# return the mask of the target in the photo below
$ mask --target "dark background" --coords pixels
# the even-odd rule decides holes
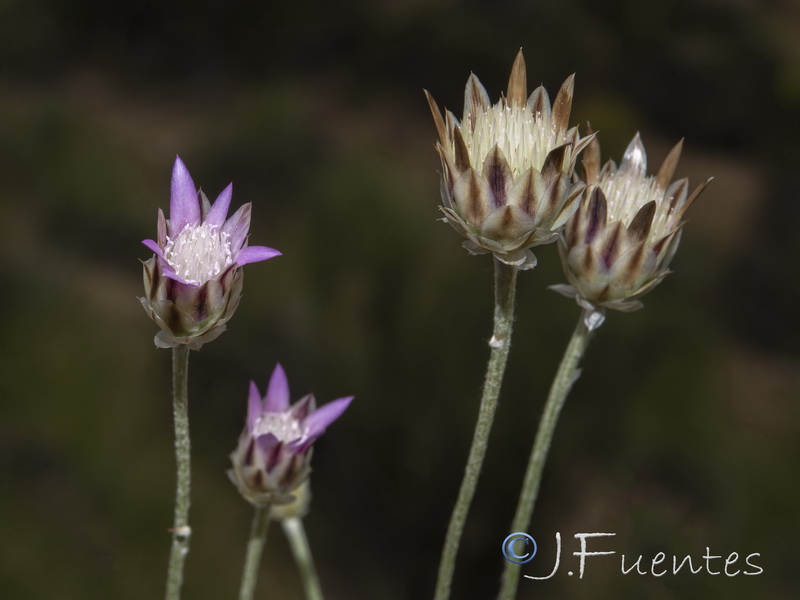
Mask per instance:
[[[245,296],[226,334],[191,357],[190,394],[194,467],[193,541],[186,572],[185,599],[233,598],[236,594],[251,512],[224,475],[243,422],[248,379],[264,387],[276,360],[286,367],[295,398],[313,390],[321,402],[354,393],[352,408],[317,445],[308,529],[327,598],[403,600],[431,597],[442,542],[475,421],[491,326],[491,259],[466,255],[455,232],[439,221],[436,134],[421,88],[460,115],[466,78],[473,70],[497,100],[518,47],[524,47],[530,84],[544,83],[553,96],[565,77],[577,71],[573,124],[590,121],[600,132],[605,156],[617,159],[636,130],[641,131],[654,170],[678,138],[686,137],[679,175],[715,180],[693,208],[671,274],[634,314],[611,313],[590,347],[584,370],[562,415],[531,530],[544,557],[523,570],[536,576],[550,571],[555,531],[564,536],[564,568],[549,582],[521,581],[519,598],[795,598],[800,588],[797,559],[800,438],[800,195],[800,5],[788,0],[473,1],[108,3],[95,0],[5,0],[0,7],[0,275],[0,596],[21,599],[143,599],[163,595],[174,482],[170,393],[170,353],[153,347],[155,328],[140,307],[142,239],[155,236],[156,209],[168,206],[170,169],[177,153],[210,197],[234,180],[234,206],[253,201],[252,243],[280,248],[285,256],[246,268]],[[460,554],[453,599],[493,599],[502,563],[500,544],[508,529],[542,402],[580,309],[545,287],[563,281],[554,246],[537,250],[541,267],[520,275],[515,336],[496,427]],[[590,559],[584,581],[565,575],[577,532],[616,532],[617,537],[601,546],[631,556],[761,553],[758,577],[621,575],[618,556]],[[257,597],[292,600],[302,594],[280,527],[274,527],[264,562]]]

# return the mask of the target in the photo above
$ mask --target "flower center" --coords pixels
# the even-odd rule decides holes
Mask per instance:
[[[665,235],[672,231],[676,225],[675,220],[670,212],[670,203],[665,201],[665,190],[658,185],[654,176],[646,177],[621,170],[604,175],[598,184],[605,194],[608,205],[608,215],[609,221],[621,220],[627,228],[641,207],[651,201],[656,201],[656,212],[650,234],[650,239],[656,239]]]
[[[551,121],[550,115],[539,113],[533,114],[527,105],[521,106],[515,104],[509,105],[502,101],[485,110],[478,112],[475,116],[474,127],[470,128],[470,119],[466,115],[461,124],[461,130],[470,155],[470,160],[473,165],[482,165],[487,155],[498,145],[512,170],[515,177],[532,167],[540,171],[549,152],[557,146],[564,143],[564,132],[557,131]]]
[[[256,436],[264,435],[270,433],[276,437],[279,441],[286,443],[296,441],[302,441],[307,437],[308,429],[302,426],[300,422],[289,412],[275,412],[273,413],[264,413],[257,419],[254,430]]]
[[[164,256],[177,275],[187,283],[195,285],[201,285],[212,279],[233,263],[229,233],[220,231],[218,226],[204,223],[200,225],[188,225],[182,229],[174,239],[168,237],[166,245],[163,251]]]

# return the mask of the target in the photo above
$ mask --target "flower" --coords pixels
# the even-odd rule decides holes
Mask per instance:
[[[238,306],[242,288],[242,265],[265,260],[281,255],[279,251],[263,246],[247,246],[252,204],[245,204],[226,220],[232,196],[232,183],[223,190],[212,205],[203,193],[197,189],[184,163],[176,156],[171,183],[170,219],[166,221],[162,209],[158,210],[157,241],[144,239],[143,244],[154,252],[155,256],[143,262],[145,295],[140,300],[148,314],[161,330],[155,337],[156,347],[167,348],[184,343],[194,350],[219,336]]]
[[[445,220],[467,239],[463,246],[472,254],[492,252],[498,260],[521,269],[533,268],[537,260],[528,248],[554,241],[575,209],[583,184],[570,180],[577,156],[593,136],[579,138],[577,127],[568,130],[575,76],[570,76],[562,85],[552,106],[546,91],[541,85],[528,98],[524,57],[520,49],[512,68],[506,97],[491,106],[486,90],[473,73],[466,84],[463,119],[459,121],[449,110],[444,118],[431,94],[426,94],[439,135],[436,148],[442,162],[441,191]]]
[[[670,184],[682,150],[682,140],[671,150],[655,176],[648,176],[645,150],[638,132],[628,146],[618,168],[611,160],[600,169],[600,151],[598,142],[593,140],[586,152],[583,161],[587,186],[583,194],[578,210],[568,223],[559,242],[562,263],[569,285],[550,286],[556,291],[575,299],[583,307],[589,311],[602,313],[603,308],[632,311],[643,307],[638,298],[652,289],[669,273],[668,266],[678,247],[685,212],[712,179],[707,180],[688,195],[689,181],[684,178]]]
[[[244,498],[256,506],[291,503],[295,499],[292,493],[306,480],[310,472],[310,461],[315,440],[323,434],[328,426],[342,414],[353,400],[352,396],[337,399],[317,409],[314,395],[308,394],[291,407],[288,383],[283,368],[278,364],[273,371],[266,394],[262,399],[255,383],[251,381],[249,394],[246,424],[236,449],[231,455],[233,469],[228,472],[230,478]]]

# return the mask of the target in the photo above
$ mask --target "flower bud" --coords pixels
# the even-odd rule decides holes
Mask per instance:
[[[166,220],[162,211],[158,211],[157,240],[146,240],[142,242],[156,254],[144,263],[144,296],[139,299],[147,313],[161,330],[155,337],[155,346],[167,348],[186,343],[194,350],[219,336],[238,306],[242,290],[242,265],[268,259],[282,254],[276,250],[261,246],[247,246],[251,211],[251,205],[247,203],[226,220],[232,195],[232,184],[225,188],[212,205],[203,193],[197,190],[188,171],[180,158],[176,158],[172,174],[170,219]]]
[[[471,75],[466,86],[463,118],[460,122],[449,110],[444,118],[431,95],[426,93],[439,136],[436,148],[442,163],[441,193],[445,218],[467,240],[463,246],[473,254],[492,253],[498,260],[521,269],[534,268],[536,260],[529,248],[554,241],[575,209],[583,184],[571,178],[577,156],[592,137],[579,138],[577,127],[568,130],[575,76],[570,76],[563,84],[552,105],[544,88],[539,86],[528,98],[524,58],[521,50],[512,68],[507,95],[491,106],[486,90],[475,75]]]
[[[315,396],[309,394],[293,405],[289,404],[289,388],[285,373],[281,366],[277,365],[271,377],[267,393],[262,399],[255,383],[251,381],[246,424],[236,449],[231,455],[233,467],[228,473],[230,478],[244,498],[255,506],[289,504],[295,500],[294,491],[305,482],[310,472],[310,463],[314,441],[324,433],[325,429],[347,409],[353,397],[339,398],[316,410]]]

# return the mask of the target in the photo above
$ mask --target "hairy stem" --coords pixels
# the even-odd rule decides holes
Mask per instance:
[[[561,410],[572,386],[580,374],[579,364],[584,354],[593,333],[587,326],[592,316],[584,311],[579,320],[570,340],[551,386],[546,404],[539,425],[529,460],[521,492],[510,532],[525,532],[529,526],[538,494],[543,470]],[[497,600],[511,600],[515,597],[519,577],[520,565],[506,560],[501,582],[501,589]]]
[[[434,600],[447,600],[450,595],[457,554],[468,513],[475,491],[487,448],[489,436],[496,409],[510,346],[512,330],[517,269],[495,259],[495,302],[493,335],[489,343],[491,351],[488,363],[478,417],[464,474],[455,506],[451,515],[440,562]]]
[[[323,600],[323,596],[310,548],[303,524],[302,518],[292,517],[282,521],[283,528],[287,537],[299,571],[307,600]]]
[[[191,530],[188,524],[188,516],[190,504],[190,480],[191,476],[190,457],[190,443],[188,409],[188,372],[189,348],[183,344],[173,347],[173,403],[177,476],[172,542],[168,570],[165,600],[179,600],[182,586],[184,565],[189,549]]]
[[[256,507],[247,548],[239,596],[239,600],[253,600],[262,555],[265,544],[270,518],[270,505]]]

